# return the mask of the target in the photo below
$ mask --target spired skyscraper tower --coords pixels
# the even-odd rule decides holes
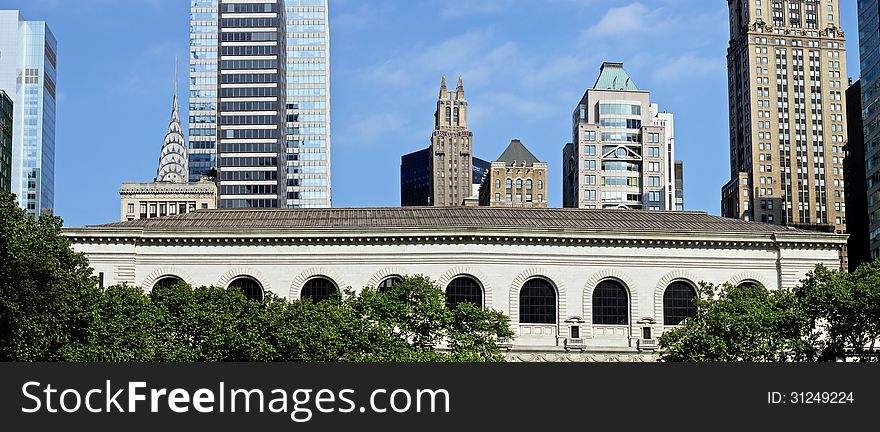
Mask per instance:
[[[467,127],[467,112],[468,104],[465,95],[462,78],[460,76],[455,91],[449,91],[445,75],[441,80],[440,93],[436,104],[435,125],[431,138],[431,146],[425,149],[405,155],[401,158],[401,206],[437,206],[441,207],[465,205],[465,199],[472,198],[473,203],[478,203],[479,186],[490,166],[489,162],[473,157],[473,134]]]
[[[731,38],[728,53],[731,179],[722,190],[722,216],[794,226],[807,229],[844,233],[846,228],[843,174],[844,146],[847,140],[844,95],[847,76],[845,38],[840,28],[840,5],[838,0],[729,0]]]
[[[467,103],[461,76],[454,92],[448,91],[445,77],[443,76],[435,116],[435,128],[432,135],[432,150],[434,174],[433,202],[435,206],[461,206],[465,199],[473,196],[473,162],[472,145],[473,135],[467,126]]]
[[[156,182],[160,182],[181,183],[188,182],[188,160],[186,143],[180,121],[178,95],[176,83],[173,100],[172,114],[168,129],[160,155],[157,173]]]
[[[44,21],[28,21],[16,10],[0,11],[0,89],[6,92],[13,104],[11,179],[11,192],[15,194],[20,205],[29,215],[36,217],[43,213],[53,213],[54,203],[55,127],[56,101],[57,41]]]
[[[327,0],[191,0],[191,21],[189,178],[193,181],[216,167],[220,208],[318,208],[331,206],[329,96],[329,37]]]

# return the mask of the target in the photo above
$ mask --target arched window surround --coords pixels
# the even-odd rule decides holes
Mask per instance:
[[[684,279],[678,279],[669,283],[664,291],[662,300],[663,302],[662,308],[663,312],[662,319],[662,324],[667,327],[681,325],[682,321],[686,318],[694,316],[693,301],[697,296],[697,290],[693,283]],[[684,297],[689,297],[685,294],[690,294],[690,306],[680,304],[685,300]],[[690,291],[686,293],[682,291],[682,289]]]
[[[227,289],[240,289],[248,299],[262,301],[265,297],[265,289],[258,279],[252,276],[244,274],[234,277],[228,284]]]
[[[310,298],[316,303],[325,300],[334,294],[340,292],[338,284],[332,278],[322,275],[317,275],[310,278],[304,283],[300,292],[300,299]]]
[[[481,309],[485,307],[485,291],[481,282],[476,278],[470,275],[458,275],[448,282],[444,288],[444,292],[447,303],[451,308],[464,301],[469,301],[473,303]],[[450,301],[450,295],[462,297],[453,302]],[[467,287],[465,281],[469,281],[474,284]],[[457,293],[450,293],[451,288],[457,290]],[[475,289],[476,291],[467,292],[466,291]],[[455,288],[452,284],[456,284]]]

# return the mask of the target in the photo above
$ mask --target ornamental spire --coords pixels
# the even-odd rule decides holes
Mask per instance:
[[[162,182],[183,183],[188,182],[188,158],[186,142],[182,132],[182,128],[180,120],[179,105],[177,94],[177,76],[176,78],[177,65],[175,65],[175,71],[174,90],[172,112],[171,118],[161,152],[157,173],[156,182]]]

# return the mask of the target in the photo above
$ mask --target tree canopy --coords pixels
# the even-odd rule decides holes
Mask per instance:
[[[432,281],[422,276],[405,277],[384,293],[368,287],[355,294],[351,289],[324,301],[282,299],[269,293],[260,301],[246,298],[240,290],[211,287],[191,287],[183,283],[146,293],[132,286],[99,287],[85,256],[74,252],[67,238],[61,234],[62,219],[45,215],[36,221],[19,208],[9,193],[0,197],[0,260],[0,361],[46,361],[131,362],[154,361],[209,362],[242,361],[268,362],[281,361],[436,361],[504,361],[495,340],[512,335],[507,318],[500,312],[482,309],[466,303],[451,308],[446,305],[445,293]]]
[[[880,336],[880,260],[859,267],[855,272],[832,271],[819,265],[795,289],[768,290],[762,286],[748,285],[739,286],[702,284],[698,297],[694,300],[696,315],[686,320],[682,326],[666,332],[660,337],[662,359],[666,361],[702,362],[707,361],[835,361],[844,359],[870,361],[880,360],[876,346]]]

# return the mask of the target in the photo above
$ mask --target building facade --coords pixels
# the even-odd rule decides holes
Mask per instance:
[[[473,135],[467,125],[467,112],[468,104],[464,91],[463,82],[460,77],[455,91],[448,91],[445,75],[441,81],[440,94],[436,105],[434,130],[431,139],[431,146],[427,149],[404,155],[401,160],[401,206],[429,206],[446,207],[463,205],[465,200],[475,197],[489,163],[481,160],[475,161],[473,154]]]
[[[200,210],[215,209],[217,201],[217,188],[214,177],[203,176],[198,182],[155,182],[143,183],[127,182],[123,183],[119,191],[121,204],[120,215],[120,221],[131,221],[184,214]]]
[[[880,105],[878,101],[880,97],[880,17],[880,3],[876,0],[858,0],[861,78],[861,112],[863,124],[862,133],[863,155],[866,169],[865,176],[866,180],[869,242],[869,252],[872,259],[880,258]],[[850,147],[850,157],[857,150]]]
[[[547,208],[547,162],[541,162],[524,146],[520,140],[513,140],[499,158],[493,162],[484,178],[479,191],[479,205],[493,207]]]
[[[208,285],[246,289],[246,294],[259,299],[266,291],[290,299],[300,299],[318,286],[333,289],[376,287],[392,277],[421,274],[437,282],[451,302],[467,301],[508,314],[516,338],[506,342],[511,360],[655,360],[656,338],[694,312],[691,301],[700,282],[743,284],[756,282],[772,289],[794,287],[816,264],[835,265],[846,236],[722,218],[694,212],[656,212],[638,211],[461,207],[457,208],[417,208],[306,210],[209,210],[170,217],[64,230],[77,251],[84,252],[104,286],[126,283],[148,290],[181,280],[196,286]]]
[[[731,179],[722,189],[722,216],[841,233],[846,232],[843,168],[844,148],[847,138],[844,96],[846,80],[846,50],[844,34],[840,29],[840,2],[836,0],[767,0],[763,1],[729,0],[730,38],[728,55]]]
[[[847,229],[849,236],[847,251],[848,266],[851,271],[871,260],[869,229],[869,215],[867,203],[867,189],[864,130],[861,105],[862,94],[860,81],[849,86],[846,92],[847,110],[848,143],[845,145],[844,174]]]
[[[193,182],[209,171],[216,169],[219,188],[218,206],[224,208],[322,208],[331,206],[330,143],[329,26],[327,0],[191,0],[191,59],[189,177]]]
[[[12,149],[13,145],[13,121],[14,109],[13,102],[5,91],[0,90],[0,192],[11,192]]]
[[[660,112],[658,106],[650,102],[650,92],[639,90],[624,69],[622,63],[604,62],[596,85],[587,90],[574,112],[572,125],[573,141],[563,149],[563,207],[598,209],[615,209],[673,210],[675,190],[673,114]]]
[[[0,90],[4,90],[12,100],[14,109],[12,135],[11,191],[15,194],[20,205],[33,217],[52,212],[54,207],[56,89],[57,77],[57,41],[44,21],[28,21],[17,10],[0,11]]]

